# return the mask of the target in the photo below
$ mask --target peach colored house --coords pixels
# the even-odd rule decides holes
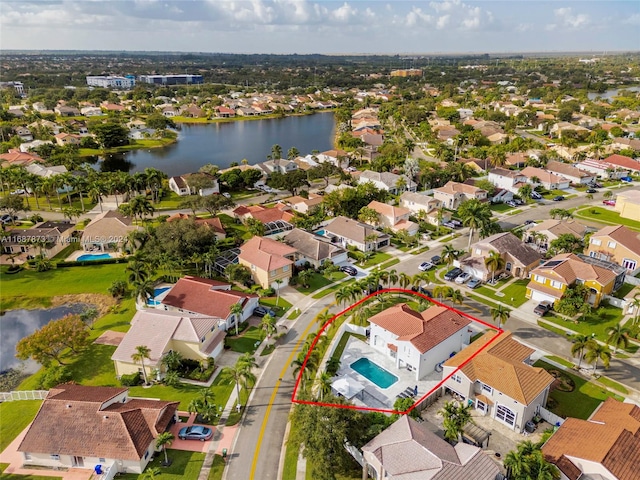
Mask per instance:
[[[376,201],[372,201],[367,207],[374,210],[378,213],[379,223],[380,226],[390,228],[392,231],[397,232],[401,230],[406,230],[409,235],[415,235],[418,231],[418,224],[415,223],[409,220],[410,210],[404,207],[394,206]]]
[[[250,269],[253,280],[264,288],[277,288],[288,285],[289,281],[293,273],[293,266],[297,250],[283,243],[263,237],[255,236],[240,247],[240,252],[238,259],[240,264],[246,266]],[[281,280],[280,284],[275,280]]]
[[[640,267],[640,234],[622,225],[615,225],[605,227],[591,235],[587,249],[586,254],[593,258],[604,260],[615,263],[624,267],[631,273]]]
[[[442,187],[434,189],[434,198],[440,201],[447,209],[456,210],[462,202],[472,199],[476,199],[482,201],[487,199],[487,191],[471,185],[452,181],[450,181]]]

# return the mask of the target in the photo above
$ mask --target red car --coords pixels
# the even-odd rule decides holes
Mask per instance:
[[[613,200],[604,200],[603,203],[605,205],[611,206],[615,206],[616,204],[617,203]]]

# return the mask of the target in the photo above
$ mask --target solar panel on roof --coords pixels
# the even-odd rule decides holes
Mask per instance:
[[[554,267],[562,263],[562,261],[550,261],[541,266],[543,267],[541,268],[547,268]]]

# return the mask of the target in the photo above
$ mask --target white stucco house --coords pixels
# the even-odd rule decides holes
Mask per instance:
[[[493,168],[488,175],[488,181],[490,182],[498,188],[505,189],[517,195],[518,190],[528,182],[528,177],[519,172],[502,168]]]

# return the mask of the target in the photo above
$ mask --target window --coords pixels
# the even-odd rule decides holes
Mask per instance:
[[[635,270],[637,265],[637,262],[634,260],[624,258],[622,261],[622,266],[626,268],[631,271]]]
[[[562,287],[562,283],[558,281],[553,280],[551,283],[551,286],[556,289],[561,289]]]
[[[205,340],[205,337],[204,336],[200,339],[200,340],[202,344]]]
[[[270,276],[275,276],[277,274],[277,270],[272,270],[274,271],[270,271]]]
[[[505,267],[506,271],[510,272],[512,269],[512,264],[511,262],[507,262]]]
[[[145,460],[148,458],[149,454],[148,450],[147,452],[146,450],[144,457]]]
[[[485,392],[490,393],[490,395],[493,391],[492,387],[488,386],[490,385],[482,384],[482,391]]]
[[[60,460],[60,455],[56,454],[51,454],[50,456],[52,460]]]
[[[101,457],[100,459],[99,457],[99,462],[102,463],[106,463],[106,459]]]
[[[534,278],[537,283],[541,283],[544,284],[546,279],[542,276],[536,274],[534,277]]]
[[[600,246],[602,242],[598,239],[592,238],[591,240],[591,244],[598,246]]]
[[[617,244],[616,242],[610,241],[608,243],[608,247],[613,249],[616,248]]]
[[[475,254],[476,253],[477,255],[481,255],[482,251],[480,248],[476,248]]]
[[[284,267],[283,265],[283,272],[285,272],[289,271],[289,265],[285,265]]]
[[[593,258],[595,258],[597,255],[597,253],[593,251],[591,251],[590,253],[589,251],[589,256]]]
[[[462,380],[460,376],[458,375],[454,375],[450,378],[454,381],[458,383],[461,383],[461,379]]]
[[[516,414],[508,408],[502,405],[497,405],[496,412],[496,419],[497,419],[512,427],[515,424]]]
[[[26,452],[24,452],[24,456],[25,460],[31,460],[32,458],[30,453]]]

